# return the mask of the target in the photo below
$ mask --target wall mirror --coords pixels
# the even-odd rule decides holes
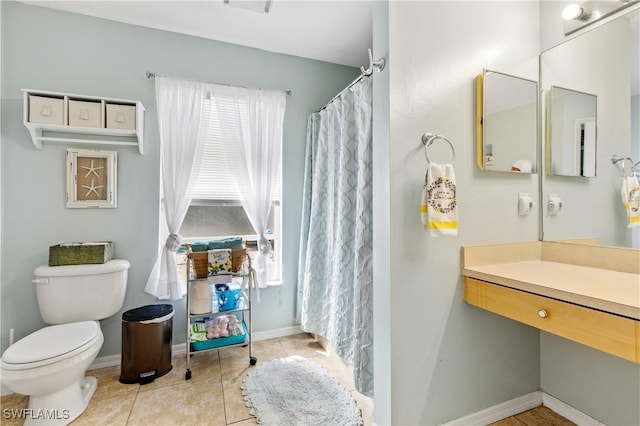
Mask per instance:
[[[538,111],[538,83],[534,81],[494,71],[485,70],[476,78],[476,142],[477,164],[481,170],[504,172],[537,173]]]
[[[552,137],[550,158],[544,154],[541,166],[546,170],[554,167],[554,174],[540,173],[543,240],[560,240],[590,238],[597,238],[602,245],[640,248],[640,228],[629,228],[626,212],[621,195],[621,188],[624,171],[610,160],[613,155],[632,158],[635,162],[640,161],[640,8],[636,5],[556,46],[542,52],[540,56],[540,85],[544,97],[554,97],[559,88],[570,88],[574,92],[597,96],[596,110],[597,146],[595,153],[595,165],[598,174],[590,179],[564,176],[564,171],[556,170],[556,149],[572,150],[575,145],[575,140],[566,145],[564,140],[558,144]],[[549,210],[550,197],[559,197],[562,201],[562,210],[556,213]],[[544,25],[562,25],[560,19]],[[556,116],[552,115],[550,126],[555,127]],[[544,99],[546,105],[554,100]],[[551,29],[543,26],[542,31]]]
[[[546,146],[548,159],[547,163],[547,173],[554,175],[592,177],[596,177],[596,123],[597,97],[598,96],[552,85],[547,98],[547,135]]]

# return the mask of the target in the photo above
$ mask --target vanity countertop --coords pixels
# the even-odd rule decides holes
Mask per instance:
[[[640,251],[628,249],[617,249],[592,245],[588,246],[548,242],[527,243],[468,247],[463,248],[463,275],[469,277],[607,312],[635,319],[640,321],[640,275],[637,270],[640,264]]]
[[[636,274],[542,260],[525,261],[477,266],[464,269],[463,274],[470,277],[545,296],[604,311],[640,320],[640,276]]]

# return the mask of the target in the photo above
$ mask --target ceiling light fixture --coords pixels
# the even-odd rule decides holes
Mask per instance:
[[[252,11],[262,13],[269,13],[272,1],[273,0],[223,0],[225,4],[230,6]]]

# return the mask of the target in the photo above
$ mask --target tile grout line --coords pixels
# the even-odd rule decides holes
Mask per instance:
[[[220,353],[220,349],[218,349],[217,352],[218,361],[218,365],[220,370],[220,376],[219,376],[223,407],[224,415],[224,421],[225,425],[228,425],[227,410],[226,404],[225,389],[223,375],[224,374],[222,366],[222,359]]]
[[[135,394],[135,396],[131,404],[127,418],[125,422],[125,426],[129,425],[129,421],[131,420],[131,416],[140,391],[140,386],[139,384]]]

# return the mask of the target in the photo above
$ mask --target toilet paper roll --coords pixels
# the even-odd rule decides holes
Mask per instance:
[[[212,298],[190,298],[190,314],[204,314],[212,312]]]
[[[191,287],[189,292],[190,312],[192,314],[200,314],[212,312],[213,286],[204,281],[200,282],[194,282],[190,284]]]
[[[194,282],[190,284],[191,286],[190,291],[190,295],[195,298],[207,298],[211,299],[213,292],[213,285],[210,284],[204,281],[200,281],[198,282]]]

